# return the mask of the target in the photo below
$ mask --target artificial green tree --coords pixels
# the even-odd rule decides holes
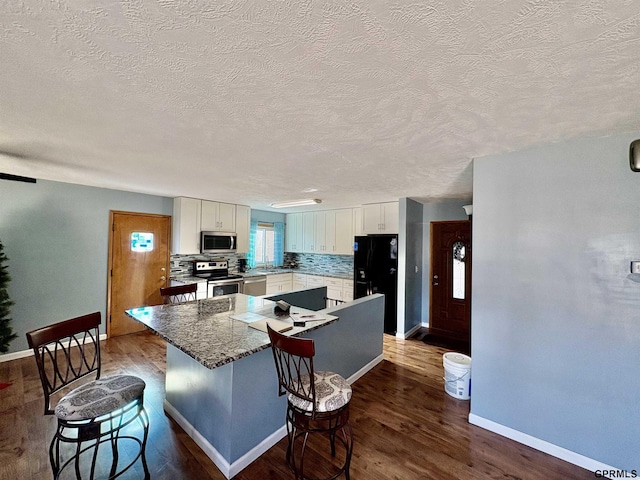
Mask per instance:
[[[11,301],[8,294],[8,286],[10,279],[10,277],[6,263],[8,259],[4,253],[2,244],[0,241],[0,353],[5,353],[8,351],[10,342],[18,336],[13,333],[11,326],[10,310],[14,302]]]

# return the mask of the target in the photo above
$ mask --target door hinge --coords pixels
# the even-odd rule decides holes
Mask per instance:
[[[112,223],[112,231],[115,231],[115,223]]]
[[[109,315],[109,323],[111,323],[112,319],[112,317],[113,316]]]
[[[113,275],[113,271],[111,268],[110,273],[111,278]]]

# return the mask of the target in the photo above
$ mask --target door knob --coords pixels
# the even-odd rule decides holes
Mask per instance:
[[[164,280],[165,282],[166,278],[165,276],[161,276],[160,278],[163,282]]]
[[[165,266],[164,268],[163,266],[161,269],[162,272],[165,272],[166,270]]]

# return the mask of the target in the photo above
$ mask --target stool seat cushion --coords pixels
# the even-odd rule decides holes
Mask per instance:
[[[74,421],[88,420],[107,414],[125,406],[142,394],[146,385],[144,381],[138,377],[129,375],[117,375],[98,379],[87,383],[75,389],[63,397],[55,407],[55,416],[61,420]]]
[[[349,403],[352,395],[352,390],[350,386],[344,378],[338,374],[331,372],[316,371],[315,375],[316,411],[320,413],[326,413],[335,411],[343,407]],[[289,403],[298,409],[311,412],[312,408],[311,402],[299,398],[292,394],[288,394],[288,399]],[[310,375],[303,375],[300,378],[305,391],[309,391],[310,383]]]

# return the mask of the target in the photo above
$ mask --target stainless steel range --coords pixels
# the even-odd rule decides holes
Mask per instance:
[[[207,279],[207,298],[210,298],[223,295],[242,292],[243,277],[240,275],[229,275],[227,258],[216,258],[209,260],[195,260],[193,263],[193,276]]]

